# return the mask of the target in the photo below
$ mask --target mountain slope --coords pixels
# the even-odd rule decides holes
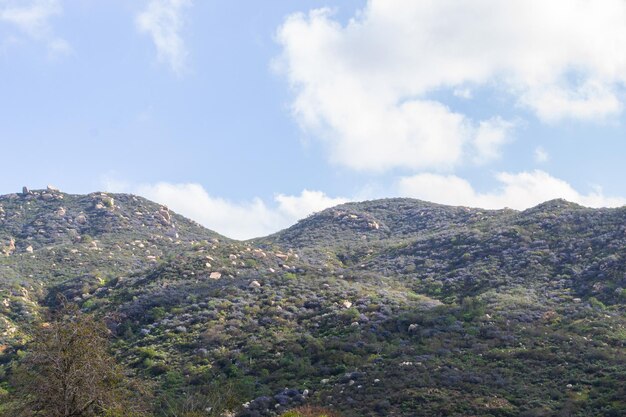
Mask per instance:
[[[73,239],[50,217],[59,206],[39,201],[28,221],[5,220],[3,233],[16,239],[15,249],[0,264],[14,275],[2,277],[2,285],[9,285],[5,315],[14,322],[20,317],[15,306],[27,298],[35,311],[40,302],[54,306],[57,293],[105,319],[114,335],[117,356],[144,377],[154,381],[160,392],[181,396],[208,393],[232,386],[230,394],[240,405],[240,416],[268,416],[305,401],[335,408],[347,416],[405,415],[410,416],[536,416],[559,415],[586,416],[625,415],[626,405],[626,208],[593,210],[560,200],[551,201],[522,212],[448,207],[405,198],[346,204],[318,213],[275,235],[246,242],[228,240],[172,214],[179,237],[158,217],[162,207],[135,197],[94,194],[76,198],[72,216],[89,215],[89,229],[75,228],[82,239]],[[18,206],[39,197],[14,196],[10,211],[6,198],[0,198],[6,212],[14,216]],[[108,196],[115,198],[114,208],[96,208]],[[9,347],[2,360],[8,361],[16,351]],[[36,297],[25,297],[31,287],[38,289]],[[33,240],[33,254],[25,250]]]
[[[97,193],[86,195],[73,195],[62,193],[54,189],[47,189],[0,196],[0,292],[4,301],[0,309],[0,343],[18,330],[19,320],[29,320],[36,314],[38,302],[42,300],[50,286],[79,277],[86,281],[106,282],[112,279],[145,269],[199,241],[208,240],[228,240],[222,236],[172,212],[167,208],[139,197],[129,195]]]
[[[488,210],[446,206],[417,200],[396,198],[344,204],[322,211],[300,221],[296,225],[267,237],[254,240],[256,244],[267,247],[274,245],[297,249],[307,254],[312,253],[311,260],[318,261],[325,258],[332,263],[337,252],[372,252],[391,245],[429,235],[438,234],[458,228],[486,222],[492,219],[503,219],[515,215],[514,210]],[[339,261],[350,260],[345,257]]]
[[[621,290],[626,287],[626,265],[622,248],[626,247],[626,208],[612,209],[590,209],[561,200],[553,200],[522,212],[510,210],[488,210],[445,206],[408,199],[390,199],[340,205],[311,216],[288,229],[254,242],[264,247],[285,246],[310,254],[312,259],[348,271],[359,271],[401,277],[416,285],[417,290],[434,295],[472,295],[480,292],[482,288],[497,288],[506,280],[505,285],[529,285],[540,279],[549,280],[556,286],[555,278],[570,280],[566,283],[580,291],[582,295],[596,296],[608,303],[623,301]],[[435,280],[433,290],[425,285]]]

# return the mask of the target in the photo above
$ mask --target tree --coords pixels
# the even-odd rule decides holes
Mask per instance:
[[[122,370],[108,351],[108,330],[104,323],[71,307],[63,307],[49,323],[44,323],[33,331],[32,340],[25,355],[15,370],[13,379],[14,391],[14,402],[8,415],[30,417],[65,417],[130,416],[139,415],[136,404],[131,405],[129,383]]]

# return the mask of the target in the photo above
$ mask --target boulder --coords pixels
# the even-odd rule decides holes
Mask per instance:
[[[2,253],[3,253],[8,256],[12,254],[15,250],[16,249],[15,244],[15,240],[11,238],[8,243],[8,245],[7,245],[2,248]]]
[[[168,209],[166,208],[161,208],[158,213],[159,216],[161,221],[164,223],[169,224],[171,223],[171,215]]]

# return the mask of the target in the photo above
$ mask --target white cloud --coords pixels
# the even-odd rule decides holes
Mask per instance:
[[[350,199],[340,198],[334,198],[328,197],[325,193],[318,191],[303,190],[299,196],[294,196],[279,194],[274,198],[278,204],[278,210],[284,215],[286,219],[290,219],[288,223],[292,223],[296,220],[302,219],[315,212],[318,212],[330,207],[348,202]]]
[[[104,187],[107,191],[116,192],[128,192],[140,195],[159,203],[166,205],[176,212],[194,220],[214,231],[235,239],[246,239],[267,235],[290,226],[308,215],[332,206],[349,201],[342,198],[331,198],[321,192],[305,190],[298,196],[278,194],[270,206],[258,198],[243,202],[234,202],[223,198],[211,196],[201,185],[192,183],[182,184],[162,183],[142,185],[133,185],[113,179],[104,179]]]
[[[137,27],[140,32],[149,34],[157,50],[157,56],[159,61],[167,64],[176,73],[180,75],[185,71],[188,52],[181,34],[184,22],[183,14],[184,8],[192,6],[192,0],[150,0],[144,10],[140,12],[136,18],[136,23]]]
[[[398,192],[403,196],[412,197],[444,204],[478,207],[492,209],[508,207],[518,209],[525,209],[555,198],[562,198],[588,207],[613,207],[626,205],[626,198],[610,197],[604,195],[601,189],[597,188],[587,194],[580,193],[569,184],[562,180],[554,177],[543,171],[537,170],[532,172],[510,173],[498,173],[496,178],[500,185],[496,190],[484,193],[476,191],[468,181],[453,175],[441,175],[425,173],[403,178],[398,183]]]
[[[550,157],[548,153],[543,147],[539,146],[535,149],[534,154],[534,159],[536,163],[544,163],[549,161]]]
[[[551,86],[533,89],[521,97],[521,102],[533,108],[541,119],[547,122],[556,122],[567,117],[582,119],[602,119],[608,115],[620,113],[623,105],[616,96],[615,92],[607,86],[597,82],[585,82],[584,84],[569,89],[557,86]]]
[[[13,26],[27,36],[34,40],[46,43],[51,55],[56,55],[67,54],[71,52],[71,47],[67,41],[55,35],[50,23],[50,19],[63,13],[63,9],[59,0],[36,0],[26,1],[0,0],[0,23],[4,22]]]
[[[427,1],[401,0],[369,0],[365,8],[345,25],[340,24],[328,8],[289,16],[277,32],[277,39],[283,50],[276,67],[285,74],[296,94],[292,109],[301,126],[326,141],[332,161],[354,169],[379,171],[398,168],[439,170],[454,167],[469,157],[474,160],[472,144],[478,142],[482,126],[490,120],[475,120],[432,99],[432,93],[444,90],[462,97],[472,97],[468,85],[508,97],[519,107],[529,109],[544,121],[554,123],[567,118],[597,120],[621,113],[623,105],[619,94],[626,81],[626,26],[626,2],[622,0],[509,0],[449,0]],[[496,157],[505,140],[491,140],[480,160]]]
[[[457,88],[453,90],[453,95],[456,97],[468,100],[473,98],[473,94],[471,89],[467,88]]]
[[[500,151],[502,146],[510,140],[511,132],[514,128],[514,124],[497,117],[490,120],[480,122],[474,138],[473,143],[476,153],[473,161],[479,164],[500,158]]]

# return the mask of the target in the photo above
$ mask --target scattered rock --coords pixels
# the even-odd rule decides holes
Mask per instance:
[[[255,249],[254,252],[253,251],[255,257],[262,258],[266,258],[267,256],[267,254],[260,249]]]
[[[6,255],[8,256],[12,254],[15,250],[16,248],[15,244],[15,240],[12,238],[11,238],[6,246],[2,248],[2,252]]]

